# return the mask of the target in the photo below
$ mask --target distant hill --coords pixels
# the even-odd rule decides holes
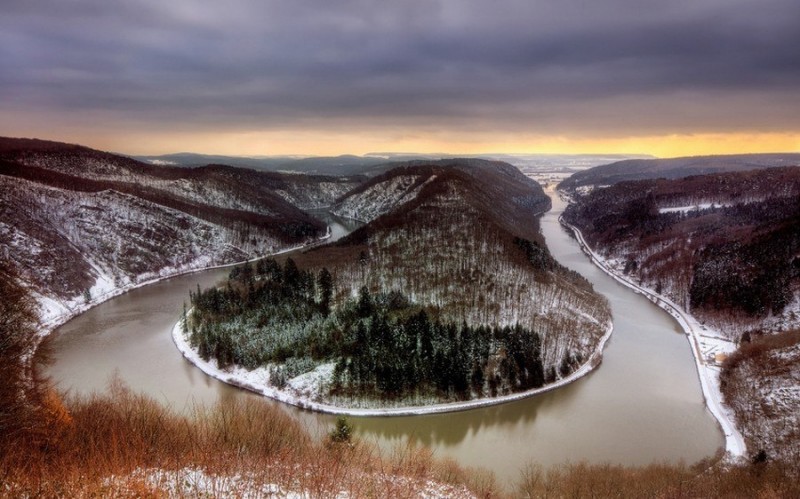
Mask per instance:
[[[148,164],[191,167],[204,166],[210,164],[219,164],[252,169],[278,172],[283,171],[323,175],[346,176],[350,175],[377,174],[390,169],[387,159],[379,157],[366,157],[351,155],[344,155],[329,157],[304,157],[282,156],[249,157],[216,155],[208,155],[192,153],[176,153],[172,154],[153,156],[133,156],[138,160]]]
[[[152,156],[133,156],[138,160],[149,164],[194,167],[212,164],[220,164],[269,171],[281,171],[328,175],[360,175],[375,176],[394,168],[398,162],[419,161],[436,161],[442,159],[457,159],[459,155],[447,154],[379,152],[361,156],[351,155],[324,157],[276,156],[259,156],[251,157],[181,153]],[[578,171],[615,161],[634,158],[641,159],[653,157],[640,155],[590,154],[525,154],[487,153],[474,155],[475,158],[493,161],[502,161],[512,164],[526,172],[551,171]]]
[[[196,168],[179,168],[146,164],[129,158],[76,145],[31,139],[0,138],[0,253],[44,306],[43,316],[49,318],[118,290],[153,278],[211,265],[235,262],[313,240],[325,233],[325,224],[302,210],[326,206],[364,179],[358,178],[314,176],[265,172],[215,165]]]
[[[606,186],[629,180],[639,180],[660,178],[673,179],[696,175],[724,172],[732,172],[775,167],[800,165],[800,153],[776,153],[766,154],[722,155],[687,157],[664,159],[630,159],[599,166],[573,174],[559,185],[560,190],[572,191],[583,186]]]

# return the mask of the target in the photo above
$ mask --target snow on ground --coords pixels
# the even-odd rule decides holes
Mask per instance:
[[[390,211],[401,204],[414,200],[423,187],[435,179],[435,174],[419,184],[420,175],[400,175],[375,185],[363,192],[350,196],[335,206],[334,213],[339,216],[365,222],[369,222]]]
[[[575,188],[575,192],[580,196],[585,196],[598,189],[603,189],[611,186],[609,185],[582,185],[584,186],[579,186]]]
[[[730,203],[703,202],[705,203],[700,203],[691,205],[674,207],[667,207],[659,208],[658,212],[662,214],[667,213],[687,213],[693,211],[697,211],[706,209],[727,207],[734,206]]]
[[[308,490],[301,484],[311,472],[300,469],[278,469],[272,470],[270,466],[257,476],[251,473],[230,475],[209,473],[199,468],[183,468],[176,470],[167,470],[156,468],[138,468],[126,477],[112,476],[105,480],[105,484],[121,492],[127,491],[134,494],[143,492],[135,484],[143,482],[148,488],[156,489],[167,497],[220,497],[307,499],[318,497],[319,490]],[[386,473],[376,473],[357,472],[353,477],[354,486],[347,487],[337,484],[341,489],[326,492],[324,496],[339,499],[362,496],[365,492],[370,495],[378,491],[388,494],[394,492],[404,496],[408,494],[423,498],[471,498],[476,497],[463,486],[459,487],[428,479],[414,478]],[[269,480],[270,471],[275,471],[277,476],[290,474],[298,475],[292,484],[280,485]]]
[[[582,248],[590,257],[591,261],[614,279],[637,292],[642,294],[675,318],[687,335],[693,354],[706,404],[709,410],[719,423],[725,435],[727,453],[735,459],[746,455],[746,447],[744,438],[736,426],[733,411],[723,404],[723,398],[720,388],[720,359],[717,354],[726,355],[736,350],[736,345],[701,323],[671,300],[637,284],[627,278],[608,260],[593,251],[586,243],[579,229],[562,220],[560,221],[573,232]]]
[[[76,316],[106,301],[135,289],[159,282],[163,280],[187,274],[221,268],[230,267],[297,250],[324,241],[330,237],[330,230],[325,236],[307,245],[300,245],[284,249],[271,254],[257,257],[250,260],[211,266],[209,261],[205,257],[201,257],[184,265],[164,268],[159,273],[152,273],[135,282],[130,282],[123,285],[116,285],[114,279],[101,270],[95,269],[99,275],[95,284],[91,289],[91,297],[88,302],[82,297],[76,297],[70,300],[58,300],[33,292],[33,296],[39,306],[39,315],[41,326],[39,334],[42,338],[48,335],[54,330]]]
[[[180,320],[173,328],[172,334],[174,342],[186,359],[207,374],[221,381],[294,406],[325,413],[359,416],[391,416],[432,414],[465,410],[499,404],[522,399],[552,390],[568,384],[588,374],[601,363],[603,350],[613,330],[613,326],[610,322],[596,349],[585,363],[578,369],[569,375],[551,384],[539,388],[498,397],[477,399],[463,402],[435,403],[417,406],[389,407],[341,407],[325,401],[324,395],[332,377],[333,364],[323,364],[310,372],[289,380],[286,387],[282,389],[270,384],[270,365],[250,370],[236,365],[225,369],[220,368],[215,359],[204,361],[190,345],[187,335],[183,331],[183,324]]]

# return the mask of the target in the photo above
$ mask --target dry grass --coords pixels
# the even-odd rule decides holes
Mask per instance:
[[[546,471],[535,466],[526,469],[517,492],[520,497],[553,498],[600,498],[604,497],[625,498],[709,498],[713,497],[736,498],[785,498],[800,497],[800,488],[787,468],[780,463],[738,466],[711,465],[708,461],[691,466],[666,464],[657,464],[635,468],[612,465],[567,464]]]
[[[303,492],[312,497],[332,497],[343,492],[350,497],[417,497],[421,495],[455,497],[499,497],[506,494],[487,471],[464,469],[451,460],[435,458],[430,449],[412,444],[384,453],[364,442],[337,444],[313,439],[294,418],[275,406],[254,398],[236,399],[186,415],[173,412],[149,398],[130,391],[119,383],[113,383],[107,394],[67,399],[63,406],[57,398],[50,400],[49,438],[21,440],[14,445],[4,447],[0,456],[0,497],[174,497],[266,495],[270,492]],[[793,469],[778,461],[737,467],[713,465],[710,461],[692,466],[660,464],[636,468],[611,465],[568,464],[547,469],[534,465],[525,470],[511,494],[516,497],[800,497],[800,487],[795,483]]]
[[[312,439],[296,420],[278,408],[254,398],[238,399],[207,409],[199,408],[190,415],[176,414],[149,398],[132,392],[119,383],[113,383],[107,394],[67,400],[49,426],[54,431],[46,446],[39,440],[19,441],[5,448],[0,456],[0,496],[63,497],[111,496],[156,497],[164,495],[191,496],[210,491],[216,495],[236,495],[262,490],[268,484],[276,490],[301,491],[315,497],[331,497],[343,491],[353,497],[416,497],[434,483],[448,495],[496,496],[496,485],[491,475],[466,471],[452,462],[436,460],[428,449],[413,447],[401,448],[387,455],[362,442],[339,444]],[[203,474],[202,485],[190,484],[192,473]]]

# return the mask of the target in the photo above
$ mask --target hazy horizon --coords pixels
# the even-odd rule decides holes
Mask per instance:
[[[793,0],[681,0],[667,3],[620,0],[551,2],[512,0],[495,3],[448,0],[374,4],[351,0],[334,4],[317,0],[289,3],[253,0],[198,6],[194,2],[143,0],[118,5],[96,0],[26,2],[9,0],[0,23],[0,89],[1,135],[64,141],[132,155],[155,155],[187,151],[205,154],[252,156],[300,154],[330,156],[388,150],[456,154],[643,154],[665,157],[692,155],[800,151],[800,69],[794,48],[800,45],[800,11]]]

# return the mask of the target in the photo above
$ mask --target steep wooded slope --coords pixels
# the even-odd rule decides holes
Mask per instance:
[[[19,274],[44,305],[43,316],[46,320],[114,291],[156,277],[215,264],[230,263],[306,242],[324,234],[325,224],[299,209],[329,205],[331,201],[361,180],[259,172],[216,165],[192,169],[147,165],[128,158],[73,145],[37,140],[0,138],[0,246]]]
[[[210,165],[194,168],[180,168],[142,163],[126,157],[94,150],[81,146],[38,140],[0,138],[0,157],[11,163],[26,167],[15,172],[17,176],[42,174],[39,169],[48,170],[51,175],[59,174],[102,182],[115,182],[118,189],[138,187],[138,194],[146,189],[157,190],[172,197],[221,208],[245,210],[267,215],[279,215],[285,217],[303,217],[299,209],[310,209],[328,206],[337,198],[363,181],[364,177],[337,177],[313,175],[295,175],[259,171],[222,165]]]
[[[792,466],[796,466],[800,457],[800,379],[800,329],[761,337],[753,337],[751,341],[746,342],[723,365],[721,388],[727,405],[733,409],[739,427],[747,440],[748,450],[761,461],[781,458]]]
[[[578,188],[589,188],[593,186],[607,186],[626,181],[663,178],[668,179],[676,179],[694,175],[702,175],[715,173],[745,171],[765,168],[800,165],[800,154],[783,153],[781,154],[756,154],[703,156],[660,159],[637,159],[625,160],[593,168],[574,174],[560,184],[559,188],[566,191],[573,191]]]
[[[343,285],[338,291],[340,297],[354,296],[363,284],[375,293],[402,292],[414,302],[434,309],[447,320],[475,325],[520,325],[530,328],[541,336],[546,370],[557,370],[562,361],[569,365],[568,372],[589,355],[605,331],[609,317],[606,303],[583,278],[559,265],[550,255],[539,232],[538,217],[550,207],[550,201],[539,185],[507,163],[478,160],[447,160],[438,162],[416,162],[399,167],[369,181],[339,200],[333,210],[370,222],[332,247],[316,249],[302,256],[307,263],[328,266]]]
[[[592,247],[616,262],[645,285],[665,294],[700,318],[709,321],[733,338],[748,330],[759,329],[776,330],[798,322],[798,293],[800,289],[800,169],[793,167],[691,177],[679,180],[653,180],[621,183],[577,198],[564,214],[565,219],[580,229]]]

